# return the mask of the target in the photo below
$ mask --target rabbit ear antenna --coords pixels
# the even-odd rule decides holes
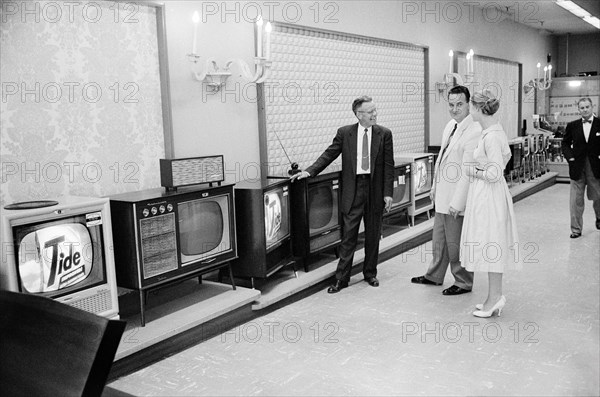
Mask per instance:
[[[281,140],[276,131],[273,131],[284,152],[284,153],[288,160],[291,168],[288,171],[288,175],[292,176],[300,172],[298,163],[294,162],[291,161],[290,157],[289,157],[285,148],[283,145]]]

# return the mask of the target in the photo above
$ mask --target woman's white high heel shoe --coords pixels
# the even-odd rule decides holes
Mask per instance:
[[[487,318],[491,317],[497,310],[497,314],[499,318],[504,307],[506,302],[506,298],[502,295],[501,297],[497,303],[488,311],[483,311],[483,304],[480,309],[474,312],[473,313],[474,316],[483,318]]]

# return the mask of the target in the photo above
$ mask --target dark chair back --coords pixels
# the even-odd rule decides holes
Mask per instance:
[[[44,297],[5,291],[0,291],[0,355],[2,363],[0,367],[0,389],[3,395],[10,396],[100,396],[103,390],[126,324],[122,321],[108,319]]]

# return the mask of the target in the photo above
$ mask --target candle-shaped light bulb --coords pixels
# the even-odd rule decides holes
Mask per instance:
[[[197,54],[197,34],[198,26],[200,19],[200,14],[196,11],[195,11],[192,18],[193,24],[193,37],[192,54]]]
[[[470,49],[469,53],[470,57],[469,62],[470,62],[469,69],[469,73],[474,73],[474,63],[473,65],[474,59],[474,53],[473,49]]]
[[[266,52],[265,56],[267,60],[270,59],[270,49],[271,51],[270,44],[270,37],[272,29],[271,23],[269,22],[267,22],[265,27],[266,39]]]
[[[545,83],[547,79],[547,74],[548,68],[546,65],[544,68],[544,83]]]
[[[470,60],[471,56],[470,53],[467,53],[466,56],[466,74],[470,74]]]
[[[454,55],[453,50],[450,50],[449,53],[450,60],[449,61],[449,66],[448,73],[452,73],[453,71],[453,57]]]
[[[257,47],[256,56],[258,57],[262,57],[262,31],[263,21],[261,16],[259,15],[257,18],[256,22],[257,30]]]
[[[537,68],[537,77],[536,82],[539,82],[540,80],[540,70],[541,64],[538,62],[536,66]]]
[[[552,79],[552,67],[551,63],[548,67],[548,74],[549,78],[548,78],[550,82]]]

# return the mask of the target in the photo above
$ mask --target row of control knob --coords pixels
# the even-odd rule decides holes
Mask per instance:
[[[158,207],[153,206],[150,209],[146,208],[143,209],[142,213],[144,217],[148,217],[150,214],[155,215],[158,213],[162,214],[166,211],[168,212],[172,212],[173,210],[173,205],[168,203],[165,207],[165,205],[161,205]]]

